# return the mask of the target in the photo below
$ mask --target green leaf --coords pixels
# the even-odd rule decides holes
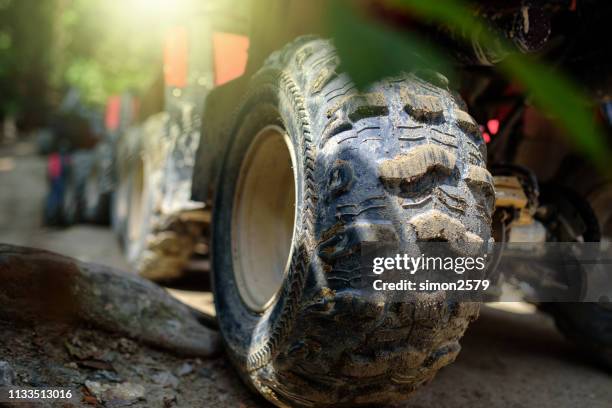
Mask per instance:
[[[362,89],[371,83],[386,77],[395,76],[403,72],[417,71],[423,69],[433,69],[443,73],[448,76],[452,76],[452,71],[450,63],[436,47],[415,35],[396,31],[375,22],[369,21],[357,14],[356,10],[346,1],[331,1],[330,5],[329,22],[333,37],[341,59],[341,69],[349,74],[357,87]]]
[[[497,65],[497,69],[510,81],[519,83],[535,103],[566,131],[571,143],[591,160],[602,171],[609,172],[607,164],[612,156],[603,131],[593,117],[593,105],[590,99],[571,81],[562,74],[540,62],[521,54],[511,52],[513,47],[506,39],[496,33],[472,13],[469,6],[458,0],[391,0],[386,3],[420,17],[426,21],[447,27],[460,34],[467,43],[476,40],[486,48],[507,50],[508,56]],[[332,28],[340,54],[346,69],[360,86],[400,72],[414,69],[416,64],[428,68],[439,69],[450,65],[441,52],[415,35],[410,35],[391,30],[357,15],[352,7],[343,2],[332,2]]]

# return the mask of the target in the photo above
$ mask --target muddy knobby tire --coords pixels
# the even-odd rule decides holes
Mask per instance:
[[[120,148],[122,153],[119,157],[121,163],[116,214],[124,213],[125,220],[119,219],[124,250],[128,261],[141,276],[156,281],[166,281],[180,278],[194,251],[196,245],[202,236],[204,225],[200,212],[196,210],[177,211],[173,214],[161,214],[161,182],[162,172],[160,168],[166,154],[163,143],[153,144],[150,140],[161,140],[167,124],[167,115],[159,114],[149,118],[140,128],[131,130],[128,136],[131,140],[124,140]]]
[[[203,232],[204,223],[200,221],[192,221],[181,219],[181,214],[168,219],[164,224],[154,224],[152,229],[146,236],[137,259],[134,264],[136,269],[141,276],[156,281],[167,281],[183,277],[184,269],[188,263]]]
[[[491,240],[490,223],[494,200],[493,180],[485,166],[486,149],[477,124],[465,111],[464,104],[448,90],[443,76],[435,76],[437,85],[409,74],[379,82],[365,92],[359,92],[346,75],[337,73],[339,60],[330,41],[303,36],[270,56],[262,69],[254,77],[236,119],[217,190],[213,219],[213,254],[215,299],[220,326],[229,353],[244,379],[278,406],[350,406],[387,403],[407,398],[411,392],[432,379],[437,371],[454,360],[460,349],[458,341],[468,326],[478,315],[479,303],[459,303],[446,299],[445,293],[415,295],[403,302],[393,302],[383,294],[374,302],[360,288],[359,251],[364,241],[406,242],[446,240],[461,250],[471,244],[486,246]],[[241,300],[233,274],[230,222],[238,167],[250,140],[258,129],[271,124],[283,127],[295,146],[297,181],[297,213],[292,254],[284,281],[272,305],[261,313],[253,313]]]

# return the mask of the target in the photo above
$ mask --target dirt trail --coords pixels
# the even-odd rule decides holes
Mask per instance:
[[[34,145],[23,141],[12,147],[0,148],[0,241],[19,245],[42,248],[75,257],[81,260],[111,265],[128,270],[128,265],[121,254],[117,241],[109,229],[94,226],[80,225],[66,229],[53,229],[42,227],[44,202],[47,189],[46,180],[46,162],[44,158],[36,155]]]
[[[463,349],[455,363],[441,371],[434,381],[401,407],[417,407],[608,407],[612,407],[612,376],[586,363],[577,353],[575,348],[561,337],[547,317],[523,307],[523,314],[484,308],[481,318],[472,325],[462,343]],[[26,384],[43,384],[50,378],[64,378],[67,384],[88,384],[95,389],[97,383],[102,387],[127,381],[140,391],[144,388],[144,398],[130,406],[238,406],[243,407],[270,406],[252,394],[240,382],[224,356],[208,360],[183,359],[139,345],[123,338],[101,339],[99,332],[84,329],[62,334],[62,340],[45,341],[62,331],[61,327],[36,328],[0,326],[0,361],[8,360],[19,383]],[[81,226],[60,230],[41,228],[41,215],[45,188],[45,160],[35,155],[32,146],[22,143],[10,149],[0,149],[0,242],[44,248],[82,259],[128,269],[111,232],[107,229]],[[184,298],[205,304],[200,296],[181,291]],[[16,333],[26,331],[32,341],[25,343],[17,339]],[[38,370],[36,360],[45,362],[46,370]]]

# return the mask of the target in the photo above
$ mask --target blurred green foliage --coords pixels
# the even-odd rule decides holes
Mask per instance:
[[[52,62],[51,40],[53,31],[52,21],[49,17],[53,11],[53,6],[52,2],[32,0],[0,0],[0,118],[6,115],[16,116],[26,108],[31,121],[41,121],[48,104],[48,95],[49,79],[47,73],[51,70]]]
[[[161,71],[162,35],[168,22],[158,10],[147,7],[147,2],[140,0],[111,1],[103,0],[0,0],[0,118],[6,115],[16,116],[26,127],[39,125],[45,122],[45,117],[59,105],[69,89],[77,90],[82,104],[92,108],[102,109],[109,95],[129,90],[139,92],[146,88]]]
[[[54,44],[57,50],[57,60],[54,66],[53,78],[56,86],[70,86],[78,89],[84,102],[96,105],[103,105],[109,95],[130,90],[141,91],[149,85],[160,71],[161,67],[162,38],[165,22],[157,13],[147,11],[145,2],[141,8],[133,7],[134,1],[73,0],[58,2],[57,39]]]
[[[160,74],[163,31],[169,23],[169,17],[159,5],[172,5],[171,0],[0,0],[0,118],[8,114],[34,124],[43,122],[46,114],[58,106],[68,89],[77,89],[81,102],[92,107],[102,108],[109,95],[126,91],[141,92]],[[415,33],[395,30],[359,13],[353,2],[336,0],[329,2],[331,28],[345,68],[359,86],[406,71],[428,68],[442,71],[453,80],[453,64],[446,51]],[[593,119],[591,101],[578,87],[559,72],[526,55],[509,52],[508,56],[497,64],[497,68],[508,80],[520,84],[532,100],[567,130],[572,142],[601,168],[606,167],[610,155],[601,130]],[[386,4],[430,22],[451,28],[466,41],[476,40],[486,47],[512,49],[502,37],[494,32],[475,16],[465,4],[457,0],[388,0]]]
[[[389,0],[386,4],[428,22],[440,25],[460,34],[465,42],[476,41],[486,48],[506,50],[507,56],[496,65],[497,70],[510,81],[521,85],[530,99],[564,129],[575,147],[592,160],[597,167],[608,173],[608,162],[612,156],[606,143],[604,133],[595,120],[592,101],[577,86],[560,72],[529,56],[515,52],[511,52],[512,48],[503,37],[494,31],[473,14],[469,6],[458,0]],[[361,14],[354,4],[344,1],[333,1],[330,10],[330,24],[344,67],[358,85],[362,87],[383,77],[425,68],[435,69],[453,77],[452,61],[442,49],[413,33],[395,30]]]
[[[452,79],[454,72],[448,59],[435,45],[413,33],[407,32],[399,32],[374,20],[370,20],[352,10],[350,6],[337,1],[332,1],[329,25],[334,33],[334,41],[341,58],[341,70],[349,73],[352,79],[358,87],[363,88],[371,83],[386,77],[395,76],[402,72],[416,71],[425,68],[443,72]]]

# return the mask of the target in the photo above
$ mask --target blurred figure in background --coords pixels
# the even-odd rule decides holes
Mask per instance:
[[[70,170],[70,165],[69,144],[64,140],[60,145],[57,150],[49,154],[47,162],[47,177],[49,188],[49,192],[45,203],[44,220],[46,225],[60,225],[69,224],[67,217],[70,217],[70,213],[65,214],[66,205],[70,198],[66,196],[66,186]]]

